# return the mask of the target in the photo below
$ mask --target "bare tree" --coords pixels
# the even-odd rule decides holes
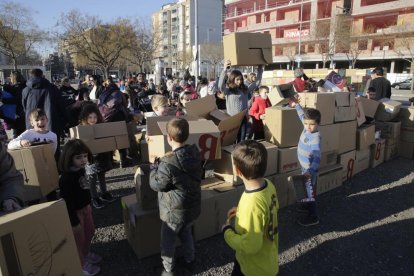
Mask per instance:
[[[0,52],[11,59],[15,70],[17,70],[18,59],[21,59],[30,52],[34,44],[40,42],[46,38],[46,33],[38,30],[39,29],[33,21],[31,10],[18,3],[12,2],[0,2]]]
[[[289,45],[291,46],[285,47],[283,49],[283,55],[284,55],[289,59],[289,63],[291,67],[291,69],[295,67],[294,66],[295,58],[297,54],[297,47],[293,45]]]
[[[177,65],[177,66],[180,70],[181,71],[187,70],[191,65],[193,61],[193,54],[191,50],[192,49],[182,50],[180,51],[176,49],[175,50],[173,49],[174,50],[172,54],[173,58],[176,61]]]
[[[201,45],[201,50],[203,59],[207,61],[209,64],[213,66],[213,73],[214,79],[216,76],[216,69],[217,65],[221,63],[224,57],[223,48],[222,44],[218,44],[208,43],[209,44],[205,44]]]
[[[129,20],[118,19],[111,23],[103,23],[98,17],[83,14],[79,11],[74,10],[62,15],[63,16],[59,23],[64,31],[61,38],[65,41],[69,54],[74,57],[76,66],[90,66],[102,70],[106,79],[109,75],[109,71],[135,40],[135,34],[132,26]]]
[[[323,67],[324,68],[326,68],[326,64],[327,62],[332,56],[334,52],[335,45],[334,40],[331,39],[330,25],[331,21],[319,21],[321,22],[317,22],[317,26],[314,35],[313,39],[315,40],[316,44],[316,48],[318,52],[321,56]]]

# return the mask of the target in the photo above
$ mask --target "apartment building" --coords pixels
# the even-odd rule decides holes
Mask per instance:
[[[179,0],[173,3],[163,5],[162,9],[152,15],[152,23],[154,32],[159,38],[159,47],[156,56],[158,56],[158,63],[157,67],[165,74],[171,74],[178,75],[182,74],[185,68],[193,65],[193,58],[197,48],[195,44],[195,33],[198,29],[198,44],[213,43],[221,43],[222,31],[222,15],[223,5],[222,0]],[[195,12],[196,4],[198,13],[196,22]]]
[[[274,68],[291,68],[299,63],[304,68],[317,68],[333,66],[337,68],[347,68],[353,65],[357,68],[365,68],[375,66],[387,66],[389,72],[401,72],[410,70],[410,63],[405,60],[413,58],[414,52],[414,0],[408,0],[245,0],[225,0],[225,7],[224,34],[235,32],[253,32],[270,33],[272,37]]]

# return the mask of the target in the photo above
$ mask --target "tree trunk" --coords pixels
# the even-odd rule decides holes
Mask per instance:
[[[109,67],[104,67],[103,70],[105,80],[106,79],[108,79],[109,75]]]
[[[18,67],[17,69],[17,58],[13,56],[12,58],[14,70],[17,71]]]
[[[324,59],[322,60],[323,64],[323,69],[327,68],[326,67],[327,60]]]

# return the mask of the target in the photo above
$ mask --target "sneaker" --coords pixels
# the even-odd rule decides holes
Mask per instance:
[[[100,197],[100,198],[103,202],[110,203],[114,202],[116,199],[108,192],[104,192]]]
[[[309,213],[309,205],[305,203],[299,202],[301,203],[297,203],[299,204],[297,205],[295,210],[300,213]]]
[[[82,268],[83,270],[83,275],[86,276],[92,276],[97,275],[100,271],[100,267],[87,262],[85,262]]]
[[[87,262],[91,264],[97,264],[101,262],[102,261],[102,257],[97,254],[90,252],[89,252],[87,256],[85,258],[85,262]]]
[[[307,216],[305,217],[297,220],[297,223],[302,226],[307,227],[319,224],[319,221],[317,217],[311,216]]]
[[[176,259],[176,263],[179,267],[180,266],[191,272],[194,270],[195,260],[188,262],[190,261],[185,260],[185,258],[183,257],[179,257]]]
[[[105,207],[105,206],[101,199],[98,197],[99,198],[94,198],[92,199],[92,203],[93,207],[97,209],[101,209]]]

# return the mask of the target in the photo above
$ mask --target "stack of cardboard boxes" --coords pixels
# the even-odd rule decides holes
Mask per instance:
[[[414,159],[414,106],[409,107],[402,107],[399,115],[399,119],[401,122],[401,133],[400,155],[405,158]]]

